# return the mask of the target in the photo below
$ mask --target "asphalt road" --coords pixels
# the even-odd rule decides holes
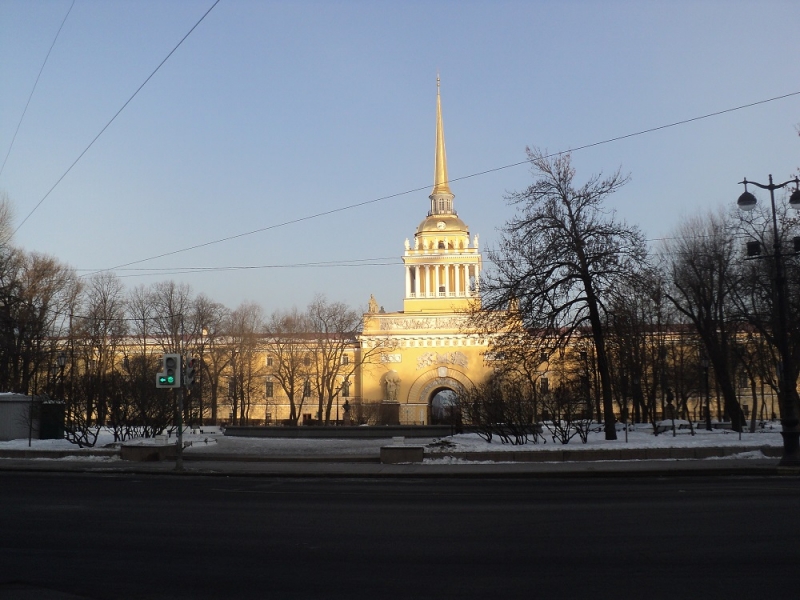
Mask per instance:
[[[797,598],[800,557],[799,478],[777,478],[508,480],[274,479],[210,477],[0,473],[0,599],[333,598]]]

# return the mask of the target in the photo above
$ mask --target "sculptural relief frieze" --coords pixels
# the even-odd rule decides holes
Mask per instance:
[[[450,316],[446,317],[408,317],[386,318],[380,320],[380,329],[384,331],[401,330],[455,330],[463,328],[467,323],[467,317],[461,316]]]
[[[433,365],[444,365],[451,364],[466,368],[468,364],[468,359],[463,353],[456,351],[455,352],[443,353],[426,352],[417,358],[417,370],[429,367]]]

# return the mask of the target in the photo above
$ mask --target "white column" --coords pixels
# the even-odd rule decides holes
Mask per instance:
[[[406,265],[405,272],[406,286],[406,290],[405,297],[408,298],[411,296],[411,266]]]
[[[461,265],[456,263],[455,268],[455,295],[456,297],[460,296],[460,275]]]
[[[440,284],[440,269],[438,264],[434,266],[435,270],[435,296],[438,297],[439,290]]]
[[[445,272],[445,292],[448,296],[449,295],[450,287],[449,266],[451,265],[446,265],[444,266]]]

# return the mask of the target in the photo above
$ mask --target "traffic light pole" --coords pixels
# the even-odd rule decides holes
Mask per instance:
[[[183,407],[183,398],[184,394],[183,387],[179,387],[176,391],[177,395],[177,424],[178,428],[177,437],[177,448],[176,471],[183,471],[183,423],[182,419]]]

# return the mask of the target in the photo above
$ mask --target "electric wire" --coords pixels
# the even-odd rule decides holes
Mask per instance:
[[[40,78],[63,27],[74,6],[76,0],[73,0],[56,33],[52,43],[46,55],[36,78],[17,125],[11,140],[8,150],[0,167],[0,176],[1,176],[7,161],[14,145],[17,136]]]
[[[390,266],[402,264],[395,255],[388,257],[374,257],[358,259],[344,259],[332,261],[315,261],[304,263],[292,263],[261,265],[231,265],[215,267],[142,267],[132,268],[123,266],[112,269],[92,269],[88,268],[76,269],[76,272],[88,271],[78,276],[85,277],[113,270],[118,271],[136,271],[138,272],[118,276],[122,278],[140,277],[158,275],[175,275],[211,272],[218,272],[242,270],[297,268],[359,267],[366,266]],[[656,242],[696,240],[714,237],[710,234],[697,234],[689,237],[680,235],[646,238],[642,240],[649,243]],[[674,250],[655,249],[659,255],[672,255],[695,254]],[[734,235],[733,239],[744,241],[751,240],[750,236],[742,235]],[[373,262],[375,261],[391,261],[389,262]]]
[[[270,264],[264,265],[233,265],[214,267],[182,267],[148,268],[118,269],[121,271],[136,271],[135,273],[115,274],[119,278],[127,278],[160,275],[170,275],[252,270],[277,269],[312,268],[372,267],[377,266],[388,266],[402,264],[396,257],[377,257],[360,259],[328,261],[319,261],[303,263]],[[98,271],[93,271],[90,275]]]
[[[42,198],[11,233],[11,238],[19,230],[42,204],[89,150],[100,137],[144,87],[189,36],[193,32],[221,0],[216,0],[213,4],[181,39],[120,108],[104,126],[53,185]]]
[[[300,223],[382,202],[428,189],[430,185],[426,185],[352,204],[288,220],[263,227],[174,250],[165,252],[92,272],[86,275],[115,270],[211,246]],[[663,125],[657,126],[631,133],[617,136],[603,140],[548,154],[543,158],[551,158],[651,133],[721,115],[800,95],[800,91],[793,92],[717,111]],[[527,164],[529,160],[524,160],[454,178],[449,178],[449,182],[463,181],[469,179]]]

